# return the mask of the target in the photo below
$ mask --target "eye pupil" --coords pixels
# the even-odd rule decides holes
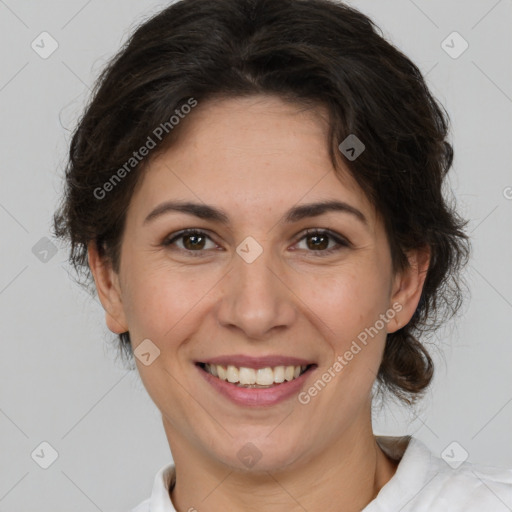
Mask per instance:
[[[203,248],[204,242],[204,237],[200,235],[184,235],[183,238],[184,242],[184,246],[188,249],[201,248]],[[196,241],[191,244],[187,242],[191,240],[195,240]],[[201,242],[197,242],[198,239],[202,241],[202,245],[201,246]]]
[[[326,249],[328,246],[328,237],[324,235],[312,235],[308,238],[311,240],[315,240],[315,241],[312,247],[318,249],[318,248],[322,249]],[[320,240],[322,240],[323,241],[319,243],[321,244],[316,243]]]

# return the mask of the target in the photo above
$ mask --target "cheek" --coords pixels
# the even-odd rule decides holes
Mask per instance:
[[[157,346],[160,352],[157,358],[148,366],[136,359],[139,375],[149,395],[161,411],[175,411],[171,418],[183,423],[187,417],[189,422],[193,422],[198,412],[189,410],[190,394],[185,390],[189,387],[180,380],[191,369],[186,367],[191,363],[187,353],[191,336],[200,327],[208,302],[208,292],[213,292],[220,277],[197,271],[193,277],[190,269],[172,269],[154,265],[150,268],[147,263],[136,271],[132,265],[130,277],[130,288],[126,298],[126,308],[131,339],[134,351],[142,340],[149,339]]]
[[[355,264],[334,270],[329,274],[306,277],[296,282],[295,289],[299,290],[298,295],[323,323],[327,339],[331,340],[333,347],[340,350],[361,332],[373,325],[388,306],[389,298],[387,294],[389,277],[374,264],[361,262],[355,262]]]
[[[180,329],[181,325],[186,324],[196,313],[201,307],[201,302],[219,279],[216,275],[199,271],[193,272],[187,268],[176,269],[160,266],[149,267],[147,263],[131,267],[129,290],[124,300],[128,323],[130,330],[136,337],[151,338],[168,341],[176,337],[170,332]]]
[[[382,314],[386,315],[389,305],[389,298],[387,294],[389,276],[376,265],[367,265],[361,264],[350,269],[346,267],[329,276],[316,277],[314,286],[308,286],[308,280],[303,281],[304,286],[314,290],[307,295],[304,287],[300,293],[309,309],[315,313],[317,328],[330,348],[329,359],[325,360],[319,378],[326,372],[325,378],[335,385],[329,385],[329,391],[322,396],[326,401],[332,400],[339,404],[345,403],[348,397],[353,397],[345,404],[358,402],[355,396],[364,397],[370,390],[379,368],[386,340],[386,322],[382,321]]]

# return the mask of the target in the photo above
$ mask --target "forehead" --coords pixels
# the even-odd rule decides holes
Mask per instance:
[[[221,204],[228,208],[239,208],[243,205],[257,209],[284,209],[293,204],[334,199],[345,201],[362,210],[371,223],[374,217],[373,207],[348,171],[340,157],[339,169],[334,169],[328,151],[328,134],[327,111],[322,107],[307,107],[284,102],[272,95],[211,101],[197,106],[193,112],[183,119],[173,143],[150,163],[132,199],[144,210],[169,199],[182,199]]]

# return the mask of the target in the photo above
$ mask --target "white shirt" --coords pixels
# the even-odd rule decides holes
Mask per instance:
[[[398,437],[376,436],[377,443],[390,458],[400,461],[394,475],[381,489],[376,497],[360,512],[512,512],[512,469],[502,469],[465,462],[454,469],[444,460],[433,453],[419,440],[410,436]],[[169,464],[159,469],[154,481],[151,497],[139,504],[132,512],[176,512],[169,495],[169,489],[175,478],[174,464]]]

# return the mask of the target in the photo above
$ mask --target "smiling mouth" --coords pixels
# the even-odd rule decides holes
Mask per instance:
[[[231,365],[221,365],[205,363],[196,363],[200,368],[207,373],[220,380],[228,382],[238,387],[247,388],[270,388],[296,379],[317,365],[313,364],[298,366],[282,366],[268,367],[256,369],[245,367],[238,367]]]

